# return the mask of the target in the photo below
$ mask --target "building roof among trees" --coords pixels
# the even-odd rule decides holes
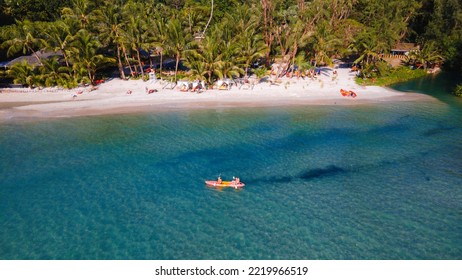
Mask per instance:
[[[10,67],[16,63],[20,63],[25,60],[28,64],[33,65],[35,66],[39,64],[39,62],[36,56],[37,56],[41,59],[47,59],[58,56],[61,57],[62,55],[61,51],[56,52],[48,51],[38,51],[33,54],[26,56],[21,56],[14,59],[10,61],[1,63],[0,65],[4,67]]]

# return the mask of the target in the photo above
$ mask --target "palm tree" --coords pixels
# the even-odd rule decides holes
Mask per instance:
[[[211,0],[211,11],[210,16],[204,29],[202,33],[202,35],[205,35],[207,29],[213,17],[214,6],[214,2],[215,1]]]
[[[31,53],[35,56],[40,66],[41,64],[41,58],[37,55],[37,51],[41,49],[42,45],[41,46],[42,40],[38,37],[41,31],[43,24],[35,22],[32,22],[28,20],[22,21],[16,21],[15,27],[10,30],[12,34],[8,34],[10,39],[3,42],[2,47],[7,47],[7,55],[11,56],[20,51],[24,54]]]
[[[366,29],[361,33],[360,33],[356,41],[352,45],[352,51],[361,55],[353,62],[357,64],[360,63],[361,65],[361,70],[360,75],[367,78],[370,77],[383,74],[387,67],[387,63],[381,63],[382,59],[382,55],[387,48],[387,43],[379,38],[374,32],[369,32],[370,30]]]
[[[356,63],[365,62],[365,64],[369,64],[376,61],[376,60],[380,58],[380,52],[378,51],[378,47],[371,42],[361,42],[359,47],[361,56],[353,62]]]
[[[54,22],[50,22],[47,26],[44,31],[45,39],[41,40],[46,49],[53,51],[60,51],[63,55],[66,66],[68,67],[70,66],[69,62],[68,47],[69,44],[72,40],[72,36],[69,25],[63,20],[59,20]]]
[[[278,76],[290,69],[295,69],[290,65],[293,65],[297,54],[300,48],[305,46],[312,35],[310,24],[305,21],[298,10],[298,6],[292,6],[287,9],[281,10],[277,12],[275,20],[277,20],[273,30],[273,34],[275,39],[275,43],[277,43],[277,49],[281,62],[278,72]]]
[[[413,59],[415,64],[418,64],[418,68],[422,67],[426,69],[431,65],[436,63],[440,63],[443,61],[443,57],[441,56],[439,51],[437,50],[436,45],[434,41],[431,41],[426,44],[422,49],[422,50],[415,51],[413,54]]]
[[[112,59],[97,53],[98,49],[102,44],[97,40],[86,30],[82,29],[78,33],[75,39],[72,43],[72,56],[73,68],[76,74],[81,76],[83,82],[88,82],[94,85],[95,81],[96,71],[102,66],[108,63],[116,62]],[[85,75],[87,77],[82,77]]]
[[[192,38],[191,34],[187,33],[183,28],[180,21],[177,18],[170,20],[167,26],[168,41],[166,43],[166,48],[167,52],[175,56],[176,63],[175,66],[175,72],[174,81],[177,82],[177,76],[179,63],[184,54],[184,51],[188,49],[192,42],[191,38]]]
[[[220,67],[220,72],[219,76],[225,76],[230,77],[244,74],[247,78],[251,64],[260,58],[265,56],[267,48],[262,36],[258,31],[258,25],[259,21],[258,14],[258,10],[254,7],[244,4],[235,6],[236,14],[230,15],[226,15],[219,25],[213,29],[212,35],[219,41],[224,42],[220,45],[222,56],[222,63]]]
[[[206,76],[208,72],[206,68],[206,64],[200,61],[191,59],[186,61],[185,64],[190,70],[190,78],[194,80],[198,80],[203,81],[207,80]]]
[[[124,35],[131,49],[136,55],[136,57],[142,78],[144,79],[143,63],[141,59],[141,55],[140,52],[146,40],[146,31],[147,25],[145,22],[144,10],[144,6],[142,3],[134,2],[128,2],[124,7],[124,17],[128,19],[125,29]]]
[[[209,13],[208,7],[200,4],[190,4],[182,10],[182,14],[181,18],[183,18],[188,31],[191,34],[193,34],[198,37],[198,39],[202,38],[203,33],[202,32],[207,23],[208,11]]]
[[[293,32],[292,27],[288,24],[281,24],[274,28],[274,35],[276,39],[277,45],[278,43],[277,49],[279,56],[281,60],[281,66],[279,70],[278,76],[290,67],[290,62],[291,54],[289,53],[291,48],[295,44],[297,39]]]
[[[120,78],[125,79],[125,75],[123,67],[122,58],[122,49],[123,21],[121,5],[112,1],[106,1],[105,8],[97,10],[96,16],[98,23],[97,27],[100,33],[100,38],[103,44],[109,46],[114,46],[116,50],[117,65],[118,67]]]
[[[70,77],[68,67],[62,66],[59,62],[57,57],[49,59],[43,61],[43,66],[40,67],[39,70],[41,74],[37,77],[41,80],[43,85],[47,87],[53,86],[57,85],[67,87],[68,85],[68,81],[70,81]]]
[[[304,71],[309,69],[311,65],[307,61],[305,55],[305,53],[301,52],[296,56],[295,61],[295,63],[300,71]]]
[[[235,14],[231,15],[226,15],[224,20],[228,22],[226,28],[232,30],[237,35],[239,35],[250,30],[259,28],[260,19],[259,11],[255,7],[244,4],[240,4],[235,9]]]
[[[261,80],[262,79],[266,76],[267,76],[268,69],[266,67],[262,66],[258,67],[260,68],[253,69],[253,73],[256,75],[257,79],[257,83],[259,83]]]
[[[212,84],[215,76],[222,78],[225,77],[231,77],[236,71],[238,67],[233,67],[234,54],[235,52],[229,42],[223,41],[218,39],[220,36],[220,29],[216,27],[209,36],[205,37],[195,49],[188,50],[186,53],[186,57],[200,62],[204,64],[204,68],[206,72],[208,82]]]
[[[19,84],[26,85],[30,87],[33,87],[35,83],[34,74],[34,67],[30,65],[27,61],[28,60],[24,60],[11,66],[11,68],[6,72],[9,76],[13,77],[13,81],[15,84]]]
[[[165,23],[165,19],[159,15],[155,18],[154,25],[154,30],[155,32],[153,45],[154,45],[158,54],[160,54],[160,78],[162,81],[162,73],[163,61],[164,47],[168,39],[168,35],[167,24]]]
[[[72,8],[66,7],[62,9],[61,14],[64,19],[70,19],[76,22],[78,22],[81,29],[87,29],[90,25],[90,24],[93,19],[93,9],[94,3],[89,0],[72,0],[71,5]]]
[[[270,0],[261,0],[261,4],[262,26],[262,30],[264,37],[265,43],[267,47],[265,56],[266,60],[266,66],[269,66],[270,60],[270,55],[272,48],[275,39],[273,30],[274,30],[276,24],[274,22],[275,5],[274,1]]]
[[[213,72],[221,79],[225,77],[232,79],[235,77],[239,77],[242,74],[244,74],[244,70],[236,63],[238,61],[237,56],[237,51],[236,46],[234,46],[233,42],[228,42],[225,47],[220,57],[221,61],[216,61],[216,68]]]
[[[352,45],[353,51],[359,54],[359,58],[355,60],[355,63],[359,63],[363,62],[366,64],[374,63],[380,59],[380,55],[383,53],[386,48],[386,43],[380,40],[377,35],[372,32],[365,30],[363,33],[359,34],[358,38]]]
[[[332,61],[331,57],[332,53],[337,47],[341,45],[341,41],[333,35],[330,31],[329,27],[327,26],[327,22],[323,22],[325,23],[320,24],[312,38],[312,47],[315,53],[315,67],[318,65],[331,65]]]
[[[261,35],[257,33],[256,29],[251,29],[246,31],[237,43],[238,45],[239,61],[241,65],[244,69],[243,70],[245,78],[248,78],[249,67],[257,60],[265,56],[267,49],[267,47]]]

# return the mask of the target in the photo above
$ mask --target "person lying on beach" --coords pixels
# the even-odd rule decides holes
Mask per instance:
[[[149,94],[156,92],[157,92],[157,89],[148,89],[148,87],[144,88],[146,89],[146,93]]]
[[[184,92],[188,91],[188,86],[185,84],[184,84],[180,87],[180,91]]]

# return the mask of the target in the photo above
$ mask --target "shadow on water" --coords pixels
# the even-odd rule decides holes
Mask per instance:
[[[303,170],[295,176],[284,175],[254,178],[251,180],[246,180],[246,183],[250,185],[258,183],[277,183],[282,184],[300,181],[322,180],[332,178],[338,176],[344,176],[353,173],[358,173],[374,170],[382,170],[385,168],[392,168],[408,162],[418,162],[429,155],[426,154],[422,154],[416,157],[405,157],[398,159],[385,159],[375,163],[352,166],[347,168],[335,165],[330,165],[323,167],[314,168],[306,170]],[[424,171],[420,176],[427,181],[431,180]]]
[[[323,168],[314,168],[309,170],[303,171],[297,176],[274,176],[262,178],[259,178],[255,180],[247,181],[248,184],[259,182],[257,183],[289,183],[293,181],[300,180],[308,181],[316,179],[321,179],[334,176],[349,172],[345,169],[334,165],[330,165]]]
[[[331,165],[324,168],[318,168],[312,169],[302,173],[299,177],[300,179],[309,180],[318,178],[322,177],[333,176],[343,173],[347,172],[348,171],[344,169],[335,165]]]
[[[430,137],[437,135],[442,134],[448,133],[458,128],[451,126],[451,127],[443,125],[439,125],[438,127],[431,129],[428,130],[422,134],[423,136]]]

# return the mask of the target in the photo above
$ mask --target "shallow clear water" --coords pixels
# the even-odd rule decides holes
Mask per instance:
[[[0,259],[462,259],[462,104],[458,99],[439,93],[436,88],[425,86],[426,90],[443,97],[441,102],[399,102],[355,107],[325,106],[282,108],[204,110],[14,122],[0,124]],[[238,175],[247,185],[243,190],[216,190],[204,186],[204,181],[221,175],[226,180]]]

